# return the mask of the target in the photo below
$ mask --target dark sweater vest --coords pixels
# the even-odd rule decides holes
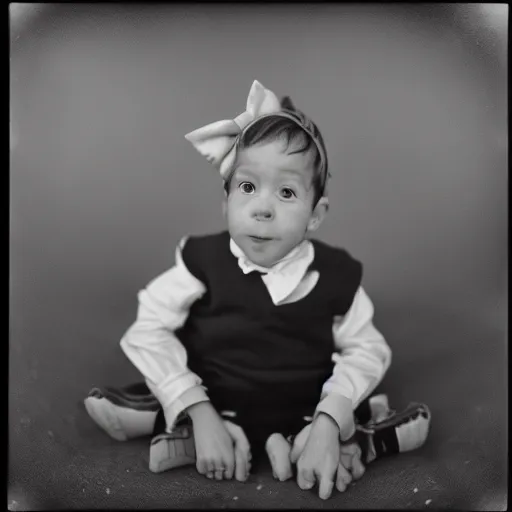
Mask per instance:
[[[294,303],[275,306],[258,272],[243,273],[229,247],[229,232],[223,232],[218,234],[189,238],[182,252],[184,262],[190,272],[206,285],[207,293],[191,307],[189,316],[183,328],[175,332],[187,350],[189,368],[200,376],[212,402],[219,409],[236,410],[240,408],[291,409],[311,414],[319,401],[322,386],[332,373],[333,365],[331,358],[334,348],[332,329],[334,316],[347,314],[361,281],[362,265],[343,250],[331,247],[313,239],[315,258],[309,269],[318,271],[320,276],[315,288],[305,297]]]

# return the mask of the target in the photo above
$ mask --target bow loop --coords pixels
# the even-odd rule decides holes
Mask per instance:
[[[233,147],[235,138],[240,132],[238,125],[232,120],[222,120],[198,129],[186,135],[185,138],[191,142],[199,153],[206,158],[208,162],[217,168],[221,167],[223,161]]]
[[[280,112],[281,108],[280,102],[276,95],[271,91],[267,89],[259,82],[255,80],[252,85],[247,101],[246,110],[251,113],[253,120],[262,115]]]

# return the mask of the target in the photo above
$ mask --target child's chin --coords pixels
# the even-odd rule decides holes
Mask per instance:
[[[271,268],[278,260],[273,260],[275,259],[271,260],[266,260],[258,261],[254,261],[252,262],[259,266],[265,268]]]
[[[255,251],[249,251],[245,254],[247,254],[252,262],[260,267],[269,268],[275,264],[280,259],[269,255],[264,255]]]

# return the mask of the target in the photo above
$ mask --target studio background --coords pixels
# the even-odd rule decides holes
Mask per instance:
[[[476,403],[495,424],[490,431],[505,443],[505,404],[507,277],[507,138],[506,21],[491,22],[478,14],[479,5],[325,5],[135,5],[37,4],[22,24],[11,10],[10,303],[9,372],[9,467],[11,487],[20,489],[38,503],[48,494],[65,504],[91,496],[82,475],[110,474],[112,461],[96,466],[105,440],[85,416],[81,402],[91,386],[101,384],[123,385],[140,377],[119,349],[119,340],[136,317],[136,292],[173,264],[175,246],[184,234],[204,234],[224,229],[221,207],[223,194],[219,176],[183,137],[185,133],[213,121],[233,117],[243,111],[250,86],[255,78],[279,96],[290,95],[295,104],[317,123],[326,140],[332,176],[329,189],[330,212],[317,237],[347,249],[364,264],[364,285],[376,307],[375,322],[393,348],[394,360],[386,385],[400,405],[412,400],[426,400],[435,412],[441,411],[432,461],[450,436],[448,415],[465,414],[460,398],[471,394],[471,421],[480,421],[472,406]],[[504,473],[503,461],[490,463],[493,483]],[[438,474],[438,486],[447,484]]]

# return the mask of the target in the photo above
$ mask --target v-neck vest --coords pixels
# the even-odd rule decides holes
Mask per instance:
[[[317,270],[320,276],[316,285],[308,295],[296,302],[275,306],[258,272],[244,274],[230,250],[228,231],[216,234],[189,238],[182,252],[183,260],[189,271],[204,284],[207,290],[201,299],[194,303],[184,326],[176,334],[187,350],[189,368],[200,376],[214,405],[221,408],[232,407],[236,404],[272,404],[276,407],[288,407],[290,403],[303,407],[314,407],[319,401],[322,386],[333,370],[332,355],[335,349],[332,330],[334,317],[348,312],[362,278],[362,265],[345,251],[313,239],[315,258],[308,270]]]

